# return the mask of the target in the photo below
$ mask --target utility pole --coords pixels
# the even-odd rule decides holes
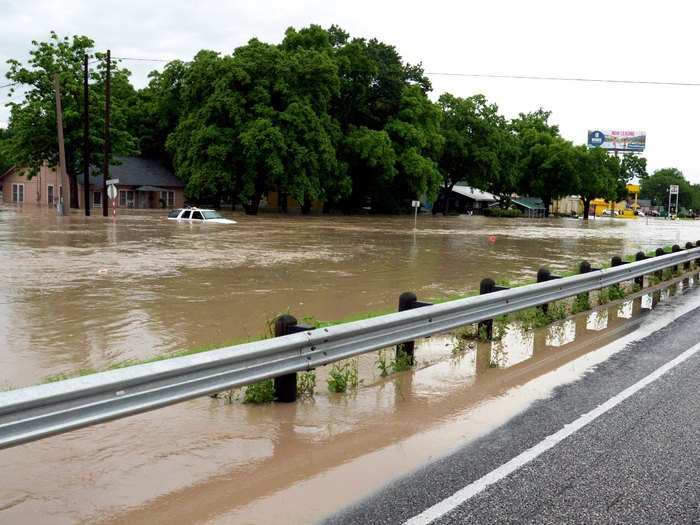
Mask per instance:
[[[89,177],[90,161],[89,113],[88,57],[88,54],[84,54],[84,98],[83,121],[83,150],[84,194],[84,204],[85,216],[90,216],[90,181]]]
[[[102,198],[103,217],[108,217],[108,209],[107,180],[109,176],[109,161],[111,149],[110,136],[110,106],[111,84],[111,51],[107,49],[106,79],[105,82],[105,106],[104,137],[105,135],[103,158],[104,156],[103,173]]]
[[[59,75],[56,72],[53,77],[56,103],[57,129],[57,136],[59,151],[59,174],[60,178],[59,201],[57,208],[58,215],[65,215],[65,208],[64,197],[66,190],[65,148],[64,143],[61,99]]]

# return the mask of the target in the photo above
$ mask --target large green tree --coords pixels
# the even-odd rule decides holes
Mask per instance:
[[[212,52],[200,52],[186,69],[178,89],[182,113],[176,128],[169,136],[167,144],[177,174],[186,181],[188,194],[195,197],[230,193],[234,201],[243,203],[249,213],[257,213],[262,196],[270,189],[294,197],[307,212],[312,201],[338,199],[348,193],[350,186],[343,164],[337,161],[336,148],[340,133],[337,124],[328,113],[331,100],[337,93],[339,83],[336,66],[331,57],[332,48],[327,32],[314,26],[298,32],[290,29],[281,45],[267,44],[254,39],[228,57]]]
[[[76,174],[83,172],[83,58],[86,53],[93,65],[89,75],[90,131],[91,153],[89,162],[99,169],[102,165],[102,147],[104,143],[104,96],[105,56],[93,51],[94,42],[86,36],[60,37],[52,31],[48,42],[33,41],[28,62],[24,64],[14,59],[8,60],[9,69],[6,76],[9,80],[22,86],[25,95],[20,102],[10,102],[9,139],[6,150],[11,163],[27,168],[29,178],[37,172],[42,163],[47,162],[52,166],[58,165],[58,152],[55,99],[53,76],[58,73],[62,97],[64,135],[66,158],[66,169],[71,185],[71,204],[75,207],[77,200]],[[112,95],[111,138],[113,155],[135,153],[134,139],[127,129],[126,109],[134,103],[135,93],[129,81],[129,72],[112,62]]]
[[[511,123],[518,138],[520,179],[519,190],[522,194],[541,198],[545,208],[545,216],[549,216],[549,209],[552,202],[560,197],[576,193],[578,182],[577,178],[578,172],[573,145],[559,136],[557,127],[549,124],[550,113],[540,110],[534,113],[522,114]]]
[[[488,103],[483,94],[461,99],[446,92],[439,99],[438,104],[441,110],[441,130],[445,143],[439,162],[442,179],[442,191],[444,196],[448,196],[456,184],[461,181],[478,188],[489,191],[497,195],[502,205],[508,206],[511,194],[517,189],[517,146],[516,137],[511,127],[504,117],[499,114],[497,105]],[[442,211],[447,215],[447,197]]]
[[[667,207],[669,199],[669,186],[674,185],[679,185],[679,195],[678,199],[680,207],[691,208],[695,210],[700,209],[695,188],[688,182],[681,171],[676,168],[669,167],[657,170],[651,175],[641,181],[640,197],[646,199],[650,199],[652,206],[662,206]]]

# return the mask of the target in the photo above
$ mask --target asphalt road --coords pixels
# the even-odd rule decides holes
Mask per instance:
[[[688,350],[700,343],[700,307],[676,319],[664,328],[631,344],[576,382],[559,387],[551,398],[540,401],[502,427],[445,458],[391,484],[375,495],[329,518],[328,524],[404,523],[445,500],[565,428],[572,428],[581,416],[613,398],[680,356],[689,355],[685,360],[541,454],[458,505],[448,506],[432,523],[440,524],[475,523],[700,523],[700,351],[691,355]]]

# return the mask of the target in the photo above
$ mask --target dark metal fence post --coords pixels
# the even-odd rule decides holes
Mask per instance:
[[[655,272],[654,271],[654,275],[657,279],[662,280],[663,276],[663,270],[659,270]],[[661,256],[665,254],[665,251],[661,248],[657,248],[655,251],[655,256]]]
[[[613,256],[611,259],[611,267],[616,267],[625,264],[620,256]],[[618,298],[621,294],[621,290],[620,285],[621,284],[617,283],[610,286],[610,290],[615,294],[615,298]]]
[[[493,319],[488,319],[478,323],[478,334],[480,338],[483,330],[486,340],[491,340],[493,336]],[[494,292],[496,287],[495,281],[490,278],[485,278],[481,280],[480,285],[479,293],[482,295]]]
[[[639,286],[641,290],[644,286],[644,277],[645,276],[641,275],[634,279],[635,284]],[[641,261],[646,259],[647,258],[644,252],[640,251],[636,253],[635,257],[635,261]]]
[[[686,261],[688,262],[684,263],[684,269],[686,272],[690,270],[691,266],[691,261]],[[687,242],[685,245],[685,249],[688,250],[694,248],[694,246],[692,242]]]
[[[415,293],[411,292],[404,292],[399,296],[398,310],[399,312],[413,309],[416,305],[417,301],[417,297]],[[397,345],[396,350],[396,359],[398,360],[401,356],[401,352],[408,356],[411,366],[414,362],[415,341],[410,341]]]
[[[296,401],[297,395],[297,372],[274,378],[274,385],[276,401],[288,403]],[[285,336],[296,332],[297,320],[293,315],[285,314],[276,318],[274,328],[274,333],[275,337]]]
[[[560,278],[560,276],[554,275],[545,267],[539,267],[537,274],[537,283],[545,282],[551,280]],[[545,303],[539,306],[539,307],[543,313],[547,314],[548,310],[548,304]]]
[[[676,253],[681,251],[681,249],[679,245],[675,244],[672,247],[672,253]],[[679,269],[679,265],[675,265],[674,268],[674,273],[677,273]]]

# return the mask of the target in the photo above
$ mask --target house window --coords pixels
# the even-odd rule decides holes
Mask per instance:
[[[12,203],[20,203],[24,202],[24,184],[19,183],[12,183]]]
[[[53,206],[54,202],[54,186],[52,185],[47,185],[47,203],[49,206]]]
[[[93,194],[93,205],[94,207],[98,207],[102,205],[102,192],[100,191],[94,191]]]
[[[161,191],[161,197],[160,195],[161,202],[163,206],[169,208],[173,208],[174,206],[174,191]]]
[[[134,208],[134,191],[128,190],[120,190],[119,195],[119,203],[120,207]]]

